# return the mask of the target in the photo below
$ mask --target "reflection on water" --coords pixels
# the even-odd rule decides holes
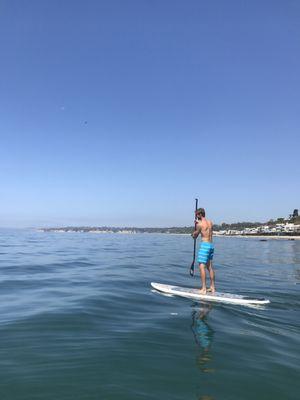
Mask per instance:
[[[210,396],[206,395],[202,395],[204,396],[199,397],[199,400],[214,400],[214,398]]]
[[[212,308],[212,305],[203,303],[200,304],[200,309],[193,310],[192,315],[192,323],[191,328],[193,332],[196,344],[198,345],[199,351],[197,358],[197,365],[202,372],[206,373],[210,373],[214,371],[210,366],[212,358],[211,348],[214,334],[214,330],[210,326],[207,321],[208,315]]]

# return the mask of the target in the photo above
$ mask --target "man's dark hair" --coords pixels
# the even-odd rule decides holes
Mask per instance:
[[[197,214],[198,214],[203,217],[205,217],[205,209],[203,208],[198,208],[197,210]]]

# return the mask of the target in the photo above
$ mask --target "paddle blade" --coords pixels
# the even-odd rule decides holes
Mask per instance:
[[[194,274],[194,262],[193,262],[190,268],[190,274],[193,278]]]

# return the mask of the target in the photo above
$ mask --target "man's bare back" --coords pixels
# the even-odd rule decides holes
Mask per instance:
[[[197,226],[196,231],[198,231],[200,232],[202,241],[207,242],[212,242],[212,239],[213,225],[212,221],[208,220],[205,218],[204,218],[199,221],[197,221]]]

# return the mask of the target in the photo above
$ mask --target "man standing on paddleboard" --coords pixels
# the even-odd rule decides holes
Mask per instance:
[[[198,254],[198,261],[199,265],[202,284],[202,287],[200,291],[201,294],[206,294],[208,292],[215,293],[215,276],[212,264],[213,257],[214,251],[214,246],[212,242],[213,230],[213,222],[205,218],[205,212],[204,208],[198,208],[196,211],[196,226],[195,230],[192,235],[195,240],[201,233],[201,242]],[[210,279],[210,288],[208,289],[206,287],[206,272],[205,268],[207,268],[209,273]]]

